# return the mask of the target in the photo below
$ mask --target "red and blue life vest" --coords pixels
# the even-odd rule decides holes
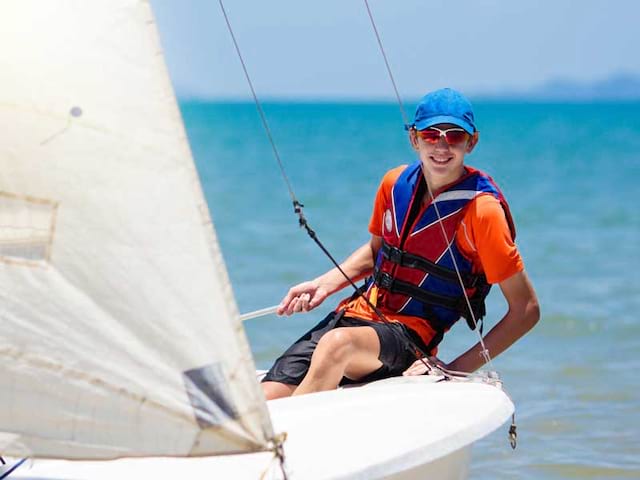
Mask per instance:
[[[462,315],[471,328],[475,328],[453,261],[455,259],[476,320],[480,320],[485,314],[484,300],[491,288],[482,272],[475,269],[470,259],[461,253],[455,241],[455,235],[470,203],[479,195],[491,194],[499,200],[504,210],[514,240],[515,230],[507,202],[498,187],[488,175],[476,169],[465,167],[465,175],[436,194],[435,199],[440,221],[433,202],[422,203],[426,189],[420,162],[416,162],[405,169],[395,182],[383,219],[383,244],[378,254],[370,287],[374,282],[378,289],[377,306],[397,313],[423,318],[438,334],[430,346],[434,346],[441,340],[442,336]],[[451,242],[449,249],[446,238]]]

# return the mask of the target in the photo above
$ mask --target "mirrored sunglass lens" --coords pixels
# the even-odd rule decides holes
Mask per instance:
[[[439,139],[441,135],[439,131],[433,130],[422,130],[418,131],[419,136],[425,141],[432,143],[436,143]]]
[[[467,135],[465,131],[457,130],[454,130],[446,132],[446,141],[451,145],[459,144],[465,141]]]

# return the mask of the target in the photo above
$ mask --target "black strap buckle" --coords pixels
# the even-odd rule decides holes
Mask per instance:
[[[396,247],[391,247],[389,250],[389,260],[397,264],[402,265],[403,260],[404,252]]]
[[[377,271],[374,277],[374,280],[377,285],[382,288],[391,291],[393,287],[394,283],[393,277],[387,273],[381,271]]]
[[[386,246],[385,255],[387,259],[393,263],[401,265],[403,264],[404,252],[396,247],[390,246]]]

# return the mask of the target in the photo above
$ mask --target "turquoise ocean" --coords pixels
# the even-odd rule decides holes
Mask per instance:
[[[474,446],[471,479],[640,478],[640,211],[637,200],[640,178],[640,103],[543,103],[476,101],[475,108],[481,139],[466,163],[491,173],[508,198],[516,221],[518,245],[541,302],[542,318],[534,330],[493,362],[515,404],[519,436],[515,452],[508,446],[506,425]],[[319,249],[298,226],[286,187],[253,103],[180,102],[192,148],[241,313],[277,304],[292,284],[315,277],[332,266]],[[341,260],[368,239],[367,225],[376,188],[386,169],[414,161],[397,105],[390,103],[300,103],[272,102],[263,105],[287,173],[308,220],[328,249]],[[266,368],[282,350],[331,310],[346,291],[311,313],[281,319],[274,315],[246,322],[246,329],[258,368]],[[446,362],[478,340],[461,321],[446,336],[439,354]],[[485,329],[495,324],[506,308],[497,287],[490,295]]]

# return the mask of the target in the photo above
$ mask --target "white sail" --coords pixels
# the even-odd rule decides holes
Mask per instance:
[[[255,379],[255,370],[165,66],[153,17],[147,2],[136,0],[0,0],[0,435],[1,455],[95,459],[128,456],[195,456],[266,449],[273,434],[264,400]]]

